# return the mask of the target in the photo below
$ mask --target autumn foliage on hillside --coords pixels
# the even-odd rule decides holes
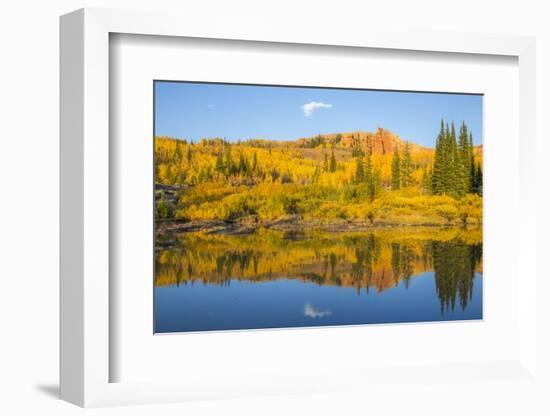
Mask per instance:
[[[464,140],[465,126],[461,126],[459,142],[454,136],[454,125],[437,138],[435,150],[406,142],[384,128],[373,133],[358,132],[324,135],[284,142],[259,139],[229,142],[221,138],[204,139],[196,143],[161,136],[155,139],[155,182],[169,187],[177,195],[169,199],[164,189],[156,190],[156,219],[244,221],[249,220],[260,222],[293,216],[305,220],[332,220],[365,221],[371,224],[458,224],[479,223],[481,219],[482,164],[481,153],[472,146],[471,134]]]

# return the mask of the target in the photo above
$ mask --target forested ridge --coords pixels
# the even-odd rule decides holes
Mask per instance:
[[[403,140],[393,133],[381,127],[374,133],[361,131],[321,135],[286,141],[255,139],[230,142],[222,138],[206,138],[194,143],[183,138],[155,137],[156,220],[250,222],[259,224],[292,217],[294,221],[349,222],[364,222],[371,225],[384,224],[405,225],[480,224],[482,217],[482,147],[473,145],[472,134],[464,123],[460,124],[457,133],[455,124],[441,121],[439,134],[434,140],[434,149]]]

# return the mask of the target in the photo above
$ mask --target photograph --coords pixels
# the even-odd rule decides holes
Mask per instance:
[[[445,4],[438,0],[375,2],[345,0],[336,2],[283,0],[113,1],[5,1],[1,12],[3,125],[1,231],[2,239],[2,390],[0,416],[38,415],[83,416],[83,409],[93,409],[90,416],[275,416],[454,415],[550,416],[550,304],[545,298],[550,282],[545,259],[550,251],[550,144],[547,117],[550,113],[550,28],[547,2],[464,1]]]
[[[478,320],[483,318],[483,95],[448,92],[401,91],[299,86],[260,85],[154,80],[154,193],[154,333],[168,333]]]

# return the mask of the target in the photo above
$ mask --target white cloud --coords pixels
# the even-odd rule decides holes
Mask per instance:
[[[331,311],[329,310],[323,310],[315,309],[315,307],[309,303],[306,303],[304,307],[304,311],[303,312],[305,316],[312,318],[324,317],[325,316],[331,315]]]
[[[212,108],[215,106],[213,104],[209,104],[208,103],[207,108]]]
[[[317,102],[313,101],[308,103],[301,106],[302,109],[305,117],[308,117],[312,115],[314,111],[320,108],[332,108],[332,104],[322,103],[324,102]]]

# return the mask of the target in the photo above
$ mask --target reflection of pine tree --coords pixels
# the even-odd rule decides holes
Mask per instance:
[[[481,257],[481,245],[469,245],[458,241],[455,240],[447,242],[432,242],[433,268],[434,266],[436,290],[440,301],[442,315],[448,310],[453,310],[455,306],[457,294],[462,310],[464,310],[472,296],[473,292],[473,283],[475,266],[479,261]]]
[[[405,281],[406,288],[408,288],[410,284],[410,279],[412,276],[414,270],[413,267],[413,261],[414,255],[412,249],[408,246],[404,245],[402,250],[401,257],[401,263],[400,268],[402,273],[402,277]]]
[[[291,240],[274,240],[273,244],[261,248],[250,245],[243,247],[233,247],[225,241],[206,246],[187,244],[177,249],[162,250],[162,255],[155,260],[155,285],[159,284],[159,276],[170,284],[183,285],[198,282],[228,286],[232,280],[267,281],[284,277],[324,285],[328,284],[354,288],[359,294],[364,287],[367,294],[373,286],[379,291],[390,289],[402,281],[406,288],[415,284],[412,276],[423,271],[433,270],[436,290],[442,314],[453,309],[457,303],[464,310],[473,297],[473,282],[476,266],[482,258],[482,248],[481,243],[470,245],[459,238],[420,242],[403,238],[388,240],[373,233],[342,237],[334,246],[321,239]],[[292,257],[292,265],[288,261],[287,252],[296,249],[302,252],[302,256]],[[238,237],[226,238],[234,242]]]
[[[399,243],[392,243],[392,257],[391,259],[393,276],[395,281],[395,285],[396,287],[401,279],[405,280],[405,285],[407,289],[410,284],[410,279],[413,273],[413,259],[414,255],[412,249],[407,245]]]
[[[331,276],[329,277],[334,278],[336,274],[337,258],[335,254],[334,253],[330,253],[330,258]]]
[[[379,257],[380,247],[372,233],[365,238],[354,238],[349,240],[355,247],[355,256],[356,260],[352,265],[352,278],[357,289],[358,293],[360,293],[360,289],[364,283],[367,294],[369,291],[373,273],[373,269]]]
[[[397,286],[399,282],[399,280],[401,273],[401,245],[398,243],[392,243],[392,257],[391,255],[392,270],[395,282],[395,286]]]

